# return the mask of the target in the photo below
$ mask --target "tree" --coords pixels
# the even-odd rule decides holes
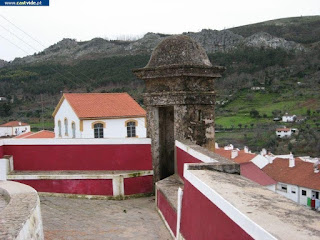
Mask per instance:
[[[253,118],[256,118],[260,116],[258,111],[256,109],[252,109],[250,112],[250,116]]]

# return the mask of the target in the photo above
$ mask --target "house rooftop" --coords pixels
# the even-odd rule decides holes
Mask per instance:
[[[112,118],[137,117],[142,117],[146,116],[146,112],[129,94],[125,93],[65,93],[62,97],[53,114],[55,116],[61,105],[64,100],[65,100],[69,103],[76,114],[80,119]]]
[[[29,126],[29,124],[18,121],[12,121],[8,122],[4,124],[0,125],[0,127],[14,127],[25,126]]]
[[[284,132],[289,131],[292,129],[288,128],[277,128],[276,131],[286,131]]]
[[[277,183],[275,180],[274,180],[269,176],[253,163],[252,162],[248,162],[246,163],[240,164],[240,169],[241,175],[263,186],[273,185]]]
[[[222,148],[217,148],[216,150],[215,148],[215,153],[216,153],[233,161],[240,164],[243,163],[250,162],[255,156],[256,158],[256,154],[252,153],[247,153],[243,150],[238,151],[238,155],[234,158],[232,160],[231,155],[231,151],[233,150],[226,150]]]
[[[303,161],[298,158],[295,159],[295,167],[289,167],[289,159],[275,158],[272,164],[266,165],[262,170],[269,176],[276,181],[279,182],[295,185],[317,190],[320,190],[320,173],[314,173],[314,168],[313,163]]]
[[[33,133],[34,132],[28,132],[20,135],[14,138],[53,138],[55,137],[55,133],[51,131],[45,130],[41,130],[41,131]]]

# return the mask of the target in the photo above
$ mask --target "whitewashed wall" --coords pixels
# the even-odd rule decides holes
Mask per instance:
[[[277,193],[284,196],[289,199],[290,199],[295,202],[300,204],[303,205],[307,206],[307,200],[308,196],[310,199],[312,196],[312,189],[296,186],[298,185],[293,185],[279,182],[277,185],[276,190]],[[286,192],[279,190],[279,184],[287,185],[287,192]],[[302,190],[305,190],[306,192],[306,196],[303,196],[302,194]],[[292,192],[295,191],[295,193]]]
[[[279,131],[281,132],[276,131],[276,135],[281,138],[286,137],[290,137],[292,134],[291,130],[286,132],[283,131]]]
[[[14,136],[19,135],[23,133],[30,132],[30,126],[18,126],[16,127],[0,127],[0,137],[3,136]],[[17,133],[16,135],[16,131],[17,129]]]
[[[97,122],[103,122],[105,123],[104,134],[104,138],[126,138],[127,136],[127,128],[125,122],[128,120],[133,120],[137,121],[136,130],[136,135],[140,138],[145,138],[146,136],[146,125],[144,116],[139,118],[129,118],[117,119],[95,120],[84,120],[83,123],[83,132],[81,133],[81,137],[84,138],[94,138],[94,131],[92,128],[92,123]]]
[[[55,125],[54,130],[56,138],[72,138],[72,129],[71,125],[73,120],[75,122],[76,134],[75,138],[79,138],[81,137],[80,130],[80,121],[79,119],[71,107],[66,100],[64,100],[59,109],[55,117],[54,122]],[[65,132],[64,119],[67,118],[68,120],[68,134],[66,137]],[[59,136],[58,123],[59,119],[61,122],[61,136]]]

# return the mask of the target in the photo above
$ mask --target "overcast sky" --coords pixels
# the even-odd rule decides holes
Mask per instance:
[[[0,59],[10,60],[40,51],[64,38],[73,38],[79,41],[89,40],[95,37],[100,37],[112,39],[141,36],[148,32],[156,32],[174,34],[190,31],[199,31],[203,29],[222,29],[286,17],[320,15],[320,0],[218,0],[160,0],[70,0],[50,0],[50,7],[6,7],[0,6]],[[41,43],[35,41],[20,31],[2,17],[4,17]]]

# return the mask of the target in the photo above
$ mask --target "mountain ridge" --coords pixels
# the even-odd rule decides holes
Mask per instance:
[[[266,48],[279,48],[288,51],[308,51],[316,42],[320,42],[320,16],[310,16],[308,17],[300,17],[279,19],[222,30],[218,30],[204,29],[199,32],[187,32],[181,33],[189,36],[200,43],[204,48],[208,54],[219,52],[226,52],[243,47]],[[136,55],[150,55],[152,51],[161,40],[170,35],[166,34],[149,32],[139,39],[134,41],[122,40],[108,40],[101,38],[94,38],[88,41],[76,41],[75,39],[65,38],[36,54],[14,59],[9,65],[40,63],[44,61],[49,61],[70,64],[75,61],[88,60],[92,60],[106,57]],[[307,37],[308,41],[301,41],[300,37]],[[298,33],[294,34],[296,28]]]

